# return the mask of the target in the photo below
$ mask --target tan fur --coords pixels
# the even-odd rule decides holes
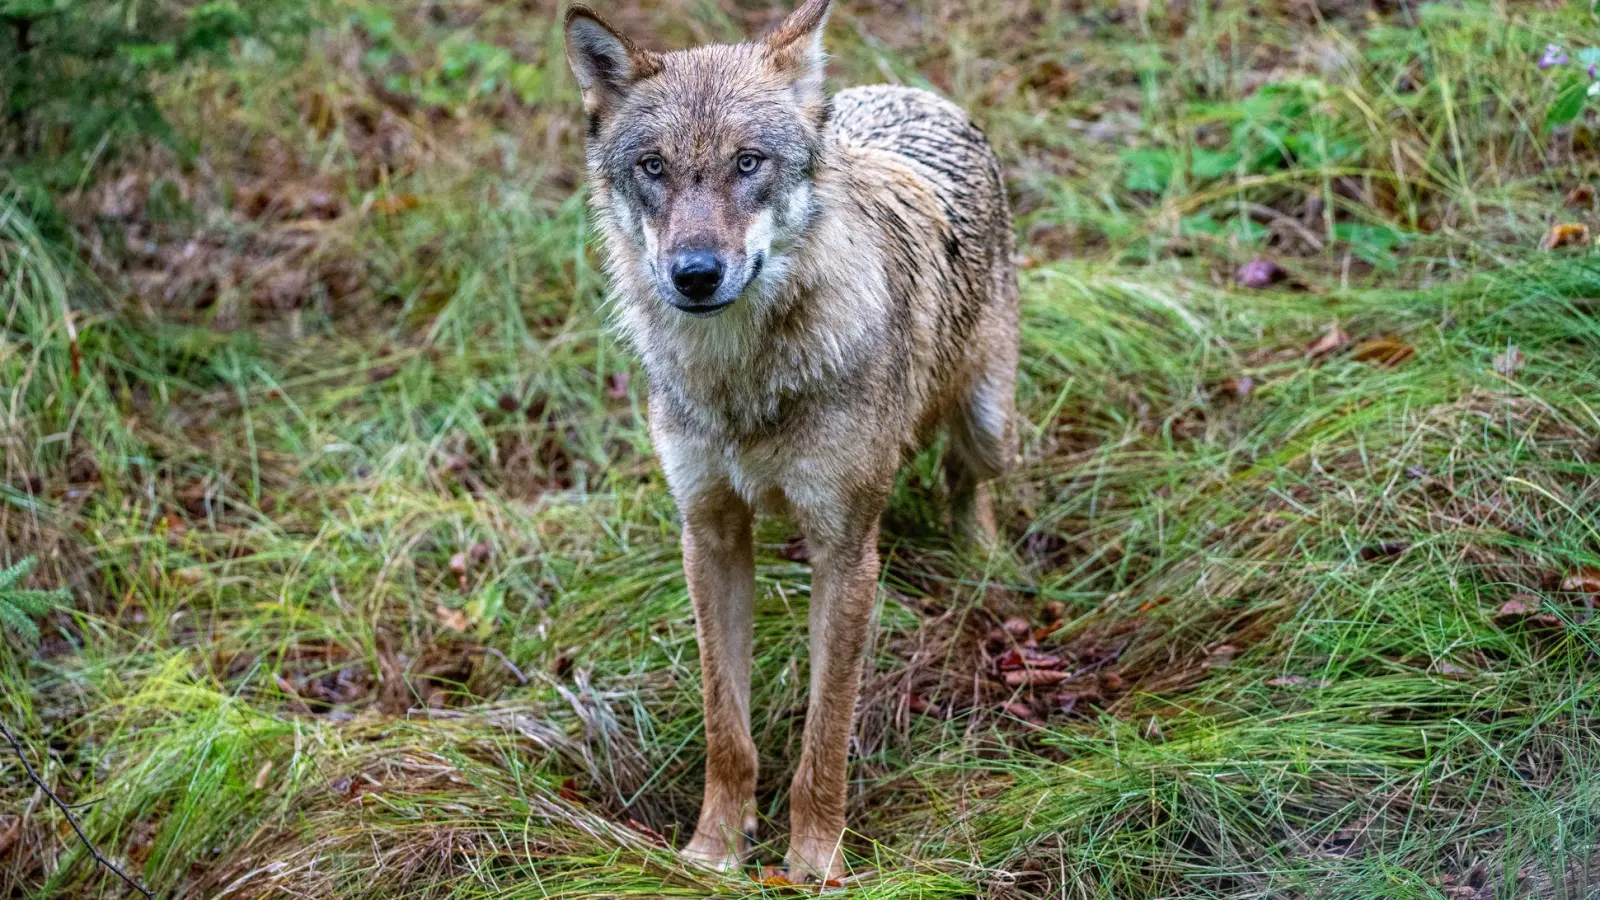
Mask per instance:
[[[597,223],[605,238],[618,322],[649,372],[651,436],[684,519],[684,561],[701,647],[708,749],[705,800],[687,855],[719,866],[737,865],[753,822],[757,756],[750,736],[749,683],[754,582],[750,524],[761,505],[788,510],[806,534],[812,555],[810,693],[801,759],[792,783],[790,867],[796,874],[829,879],[840,874],[849,740],[878,577],[877,526],[900,460],[945,427],[951,436],[947,465],[955,526],[980,542],[995,536],[986,483],[1008,467],[1014,452],[1013,397],[1019,332],[1011,224],[997,162],[980,132],[959,108],[927,92],[879,85],[823,95],[821,41],[828,0],[810,0],[763,42],[657,54],[639,49],[580,6],[568,15],[568,50],[590,114],[589,170]],[[693,315],[666,301],[674,287],[662,273],[684,247],[712,250],[727,263],[729,305],[710,318]],[[752,147],[764,152],[767,166],[748,176],[731,166]],[[650,159],[661,161],[660,175],[643,174]]]

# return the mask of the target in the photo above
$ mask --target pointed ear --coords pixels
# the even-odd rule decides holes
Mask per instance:
[[[565,44],[569,63],[580,88],[586,113],[594,120],[616,106],[638,80],[660,72],[660,57],[635,45],[586,6],[574,5],[568,10],[565,20]]]
[[[824,100],[823,91],[826,57],[822,43],[826,20],[831,6],[831,0],[805,0],[765,41],[769,63],[781,74],[793,79],[797,96],[804,105],[820,105]]]

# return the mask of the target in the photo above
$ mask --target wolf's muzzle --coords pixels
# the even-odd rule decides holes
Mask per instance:
[[[689,251],[678,254],[673,260],[670,270],[673,285],[679,294],[688,301],[690,306],[697,306],[712,298],[722,283],[725,267],[717,255],[708,251]]]

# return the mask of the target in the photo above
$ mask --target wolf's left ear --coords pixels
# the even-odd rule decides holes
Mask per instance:
[[[805,0],[765,41],[769,63],[781,74],[793,79],[796,93],[802,104],[819,106],[824,102],[823,87],[826,59],[822,39],[832,0]]]
[[[580,88],[586,113],[595,121],[615,107],[636,82],[660,71],[660,58],[655,54],[638,47],[586,6],[574,4],[567,12],[565,20],[565,44],[569,63]]]

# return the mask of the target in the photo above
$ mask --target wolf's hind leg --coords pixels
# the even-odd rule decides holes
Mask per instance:
[[[1011,360],[996,360],[974,381],[949,422],[950,445],[944,461],[950,500],[952,525],[958,539],[985,548],[992,547],[997,537],[997,528],[988,481],[1010,469],[1016,446],[1014,418],[1015,364],[1013,355]]]

